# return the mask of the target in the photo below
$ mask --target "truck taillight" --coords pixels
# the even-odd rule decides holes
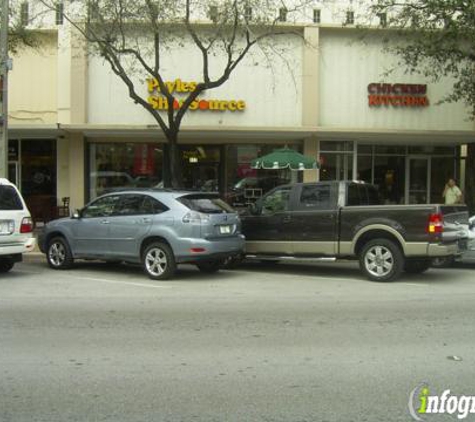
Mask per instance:
[[[427,229],[427,232],[433,234],[442,233],[443,231],[443,215],[439,213],[437,214],[432,214],[430,215]]]
[[[33,232],[33,222],[31,218],[30,217],[26,217],[22,219],[22,222],[20,228],[20,233],[29,233]]]

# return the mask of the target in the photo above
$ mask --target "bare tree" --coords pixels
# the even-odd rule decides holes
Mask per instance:
[[[89,51],[104,58],[112,70],[126,86],[131,99],[149,112],[163,132],[168,142],[168,158],[164,163],[170,179],[164,181],[165,187],[182,188],[182,174],[177,143],[183,118],[204,92],[221,86],[227,82],[246,56],[255,48],[265,42],[271,47],[278,36],[302,35],[302,31],[294,30],[292,25],[282,24],[282,21],[290,21],[292,16],[303,11],[310,0],[294,0],[290,6],[281,0],[168,0],[71,0],[69,10],[65,10],[65,19],[79,31],[87,42]],[[166,82],[163,63],[172,48],[178,48],[181,43],[188,43],[198,50],[201,58],[201,67],[199,81],[191,86],[183,100],[178,101],[173,90]],[[137,69],[147,77],[165,99],[167,106],[165,111],[158,110],[138,88],[136,80]],[[54,9],[56,3],[48,0],[40,0],[47,8]],[[214,58],[219,57],[219,64]]]

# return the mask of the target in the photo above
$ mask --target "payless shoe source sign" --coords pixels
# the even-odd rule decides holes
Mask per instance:
[[[198,110],[203,111],[219,111],[223,112],[227,111],[236,112],[243,112],[246,108],[246,102],[242,100],[197,99],[191,103],[189,110],[194,111]],[[158,81],[152,78],[147,78],[147,87],[150,94],[148,98],[148,102],[154,109],[162,111],[168,109],[168,101],[161,93]],[[197,85],[197,82],[185,82],[180,79],[176,79],[175,81],[164,82],[171,94],[185,94],[194,91]],[[173,106],[175,110],[179,108],[184,101],[175,99]]]
[[[415,421],[429,421],[431,415],[450,415],[460,420],[464,420],[470,415],[472,421],[475,414],[475,396],[456,395],[452,394],[450,389],[446,389],[440,394],[435,394],[430,389],[427,383],[422,383],[411,392],[408,405],[410,414]]]

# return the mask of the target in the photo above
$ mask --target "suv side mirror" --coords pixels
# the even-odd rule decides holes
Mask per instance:
[[[81,214],[80,210],[77,210],[77,209],[72,213],[71,218],[74,219],[79,219],[81,218]]]

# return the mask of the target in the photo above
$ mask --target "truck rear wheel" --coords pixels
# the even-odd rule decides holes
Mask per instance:
[[[396,279],[401,275],[404,265],[404,258],[402,253],[398,246],[393,242],[384,238],[372,240],[365,244],[360,254],[359,259],[360,268],[369,280],[376,281],[391,281]]]

